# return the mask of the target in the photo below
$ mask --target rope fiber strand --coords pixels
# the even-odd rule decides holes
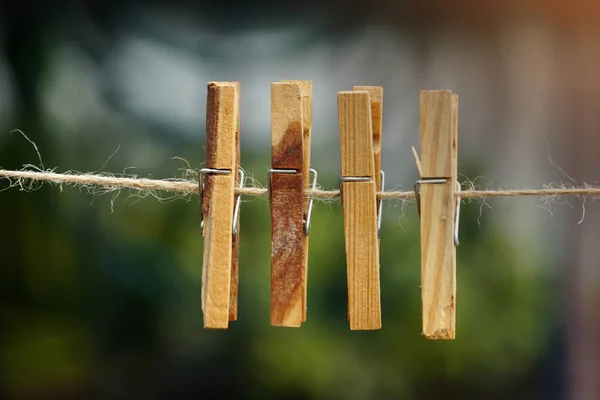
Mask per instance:
[[[187,179],[166,179],[162,180],[132,177],[120,177],[108,174],[101,174],[57,173],[52,171],[18,170],[8,170],[0,169],[0,178],[8,179],[10,183],[8,188],[19,187],[23,190],[35,190],[30,186],[31,182],[45,182],[57,184],[70,184],[74,186],[104,188],[109,191],[123,189],[135,189],[148,192],[163,191],[185,195],[198,194],[198,182]],[[585,185],[580,187],[572,187],[560,186],[535,189],[493,190],[465,190],[455,194],[462,199],[477,198],[532,196],[546,197],[563,196],[600,196],[600,188]],[[334,199],[339,197],[339,190],[306,189],[305,197],[311,197],[317,200]],[[386,191],[376,193],[379,199],[415,199],[415,191]],[[257,187],[236,188],[236,192],[243,195],[264,197],[268,195],[268,189]]]

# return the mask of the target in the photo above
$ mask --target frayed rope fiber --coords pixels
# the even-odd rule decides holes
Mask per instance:
[[[167,179],[163,180],[132,177],[119,177],[109,174],[57,173],[51,170],[39,171],[27,169],[19,170],[8,170],[0,169],[0,178],[7,178],[10,182],[9,187],[19,187],[23,190],[33,190],[27,182],[47,182],[57,184],[67,184],[84,187],[90,187],[105,188],[109,190],[132,189],[151,192],[158,191],[177,193],[184,195],[198,194],[198,182],[186,179]],[[471,189],[457,192],[456,196],[463,199],[476,198],[529,196],[551,197],[558,196],[600,196],[600,188],[590,186],[570,187],[560,185],[555,187],[547,187],[539,189],[491,190],[479,190]],[[339,190],[306,189],[305,196],[325,200],[339,197]],[[379,199],[414,199],[415,195],[414,191],[388,191],[376,193]],[[268,196],[268,190],[260,187],[244,187],[236,189],[236,193],[252,196]]]

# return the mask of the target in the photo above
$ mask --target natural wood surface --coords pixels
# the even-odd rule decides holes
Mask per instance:
[[[374,178],[374,165],[370,94],[366,91],[338,92],[338,102],[342,171],[342,175],[348,177],[368,177],[371,181],[342,183],[342,198],[348,285],[348,313],[351,330],[372,330],[381,329],[381,311],[379,261],[379,249],[377,233],[376,182]]]
[[[240,215],[238,215],[236,227],[237,229],[237,235],[233,236],[232,241],[231,281],[230,290],[229,320],[233,321],[237,320],[238,312],[238,296],[239,274],[239,251],[240,229]],[[240,118],[241,112],[239,109],[239,103],[238,104],[238,114],[235,138],[235,145],[236,157],[234,173],[236,187],[240,187],[240,176],[239,172],[241,160],[240,131]],[[236,84],[238,101],[239,102],[241,97],[239,82],[232,82]],[[238,197],[242,195],[239,194],[234,197],[234,208]]]
[[[312,96],[313,90],[312,81],[308,80],[284,80],[281,82],[290,83],[294,83],[298,85],[301,91],[303,115],[303,165],[302,169],[303,181],[303,187],[308,188],[310,184],[310,175],[309,171],[310,167],[311,147],[312,113]],[[304,294],[303,317],[303,322],[305,322],[307,317],[307,297],[308,291],[307,284],[308,280],[309,236],[304,236],[302,241],[303,243],[303,259],[304,273],[303,288]],[[308,204],[309,199],[304,197],[303,212],[303,219],[307,219]]]
[[[301,170],[303,162],[303,115],[301,89],[298,84],[279,82],[271,83],[271,126],[272,148],[272,168]]]
[[[301,198],[302,194],[302,174],[273,174],[272,179],[273,194],[271,198],[272,237],[271,274],[271,325],[276,326],[299,327],[303,321],[304,307],[304,268],[302,250],[303,227]]]
[[[434,339],[452,339],[455,335],[455,300],[456,284],[455,253],[453,239],[453,213],[451,205],[454,191],[449,182],[444,184],[427,184],[421,185],[421,284],[423,308],[423,333],[426,337]]]
[[[342,176],[374,177],[374,163],[371,110],[370,101],[370,94],[366,91],[343,91],[338,93],[339,127],[340,133],[341,155],[341,162]]]
[[[457,98],[448,91],[422,91],[421,96],[421,166],[423,173],[422,178],[447,178],[448,182],[440,184],[420,184],[421,203],[421,283],[423,310],[423,334],[429,339],[455,339],[456,265],[456,249],[454,241],[454,221],[456,200],[454,194],[456,186],[456,159],[457,129]]]
[[[204,246],[202,291],[204,324],[205,328],[223,329],[228,327],[231,277],[232,238],[233,188],[233,176],[227,175],[208,175],[205,182],[212,187],[212,195],[205,201],[208,205],[204,221]]]
[[[381,329],[382,324],[381,319],[379,255],[376,221],[375,182],[345,182],[343,186],[343,204],[345,243],[347,257],[348,305],[350,326],[350,330],[372,330]]]
[[[458,116],[459,96],[453,93],[451,98],[452,106],[452,147],[451,154],[452,152],[451,177],[454,182],[458,181],[457,180],[458,162]]]
[[[439,178],[450,177],[452,174],[452,110],[451,103],[452,93],[446,89],[442,91],[422,91],[420,99],[420,129],[421,133],[420,138],[420,156],[423,178]]]
[[[208,87],[206,124],[207,130],[206,167],[209,168],[233,170],[235,168],[236,150],[235,136],[237,131],[239,111],[239,84],[236,82],[209,82]]]
[[[352,91],[366,91],[370,93],[373,146],[374,156],[374,175],[375,177],[377,190],[379,191],[381,187],[381,178],[380,174],[381,166],[381,155],[383,119],[383,87],[379,86],[354,86]]]
[[[204,249],[202,283],[202,303],[204,328],[224,329],[228,327],[229,318],[232,253],[232,224],[234,201],[234,173],[226,175],[207,174],[205,178],[205,187],[202,208],[204,219]],[[207,168],[213,168],[235,170],[236,136],[239,111],[239,91],[236,83],[226,82],[211,82],[208,86],[207,113]]]
[[[271,175],[270,191],[271,221],[271,325],[276,326],[299,327],[304,319],[305,297],[305,272],[303,250],[303,216],[304,212],[303,199],[303,112],[301,90],[299,84],[279,82],[271,84],[272,169],[295,169],[297,173],[275,173]]]

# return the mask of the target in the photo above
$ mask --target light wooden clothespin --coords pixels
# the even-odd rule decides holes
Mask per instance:
[[[371,107],[372,129],[373,142],[374,162],[376,186],[378,191],[384,191],[385,181],[385,176],[384,172],[381,168],[381,150],[383,122],[383,87],[379,86],[354,86],[352,91],[367,91],[370,95]],[[382,199],[377,199],[378,213],[378,236],[380,235],[382,211]]]
[[[378,227],[379,223],[376,192],[378,172],[375,165],[373,127],[371,98],[373,91],[357,90],[338,92],[338,104],[342,173],[340,184],[344,218],[344,227],[348,283],[348,313],[351,330],[372,330],[381,329],[381,314]]]
[[[415,184],[415,192],[419,209],[421,229],[421,282],[423,314],[423,334],[430,339],[455,339],[456,263],[456,247],[458,243],[458,228],[460,205],[460,199],[455,196],[455,191],[460,193],[460,185],[457,180],[457,159],[458,141],[457,134],[458,112],[458,95],[445,91],[422,91],[420,97],[420,169],[421,179]]]
[[[229,321],[236,321],[238,313],[238,298],[239,276],[239,260],[240,214],[241,194],[235,195],[235,205],[233,227],[232,254],[231,280],[230,295]],[[236,186],[240,188],[244,186],[245,175],[240,166],[241,155],[240,138],[240,121],[241,113],[239,110],[239,103],[241,100],[240,86],[239,82],[235,82],[238,89],[238,115],[235,140],[236,146],[236,164],[235,168]]]
[[[240,90],[238,82],[212,82],[208,84],[206,123],[207,131],[206,168],[201,169],[199,175],[199,189],[202,207],[201,231],[204,237],[204,250],[202,280],[202,304],[204,327],[212,329],[224,329],[228,327],[228,321],[237,319],[237,295],[238,237],[240,197],[235,194],[235,184],[243,185],[244,177],[239,165],[239,100]]]
[[[299,327],[306,319],[307,270],[308,252],[308,237],[312,207],[312,199],[304,200],[303,193],[309,179],[309,172],[313,173],[312,188],[316,186],[317,172],[310,168],[310,136],[312,92],[312,83],[308,81],[285,81],[271,84],[272,167],[268,175],[268,180],[271,210],[271,306],[270,317],[272,326]]]

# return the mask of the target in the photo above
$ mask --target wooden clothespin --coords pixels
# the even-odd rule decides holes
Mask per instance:
[[[354,86],[352,91],[366,91],[370,93],[371,108],[372,130],[375,174],[376,186],[378,191],[384,191],[385,183],[385,176],[384,172],[381,168],[381,147],[382,139],[383,117],[383,87],[379,86]],[[378,219],[378,237],[380,234],[382,211],[382,199],[377,199]]]
[[[299,327],[306,318],[307,268],[308,252],[308,237],[313,199],[305,201],[303,193],[309,179],[309,172],[313,172],[312,188],[316,185],[316,171],[310,169],[310,138],[312,86],[311,81],[286,81],[271,83],[272,167],[268,175],[271,212],[271,236],[272,240],[271,261],[271,326]]]
[[[340,179],[340,187],[343,209],[348,282],[348,311],[351,330],[372,330],[381,329],[380,276],[379,268],[378,213],[376,191],[376,179],[379,173],[375,166],[371,95],[370,91],[357,90],[338,92],[338,104],[342,175]]]
[[[455,196],[455,190],[460,193],[460,185],[457,180],[457,158],[458,140],[457,136],[458,108],[458,95],[454,95],[448,90],[442,91],[422,91],[420,97],[420,169],[421,178],[415,186],[421,224],[421,284],[423,308],[423,334],[430,339],[455,339],[456,261],[456,247],[458,243],[458,230],[460,199]]]
[[[284,80],[281,82],[297,84],[300,88],[302,98],[303,120],[303,184],[305,188],[309,187],[315,190],[317,181],[317,173],[315,169],[310,168],[311,146],[312,116],[312,94],[313,92],[312,81],[308,80]],[[307,303],[308,261],[308,252],[310,223],[312,211],[313,200],[305,197],[303,205],[304,209],[304,220],[306,224],[306,235],[303,236],[303,261],[304,271],[303,290],[304,294],[303,315],[302,321],[305,322],[307,314]],[[310,176],[312,173],[312,181]]]
[[[201,230],[204,237],[204,250],[202,280],[202,304],[204,327],[212,329],[224,329],[228,327],[228,321],[237,319],[237,284],[239,211],[240,197],[235,195],[236,181],[242,187],[244,178],[243,173],[239,166],[239,100],[240,88],[238,82],[212,82],[208,84],[206,124],[207,132],[206,168],[201,169],[199,176],[199,186],[202,208]]]
[[[241,194],[235,195],[235,205],[233,227],[232,254],[231,280],[230,295],[229,320],[236,321],[238,313],[238,298],[239,276],[239,255],[240,221],[240,216]],[[239,82],[235,82],[238,90],[238,108],[236,134],[235,140],[236,146],[235,185],[241,189],[244,185],[245,175],[240,166],[241,155],[240,138],[240,120],[241,114],[239,104],[241,99],[240,86]]]

